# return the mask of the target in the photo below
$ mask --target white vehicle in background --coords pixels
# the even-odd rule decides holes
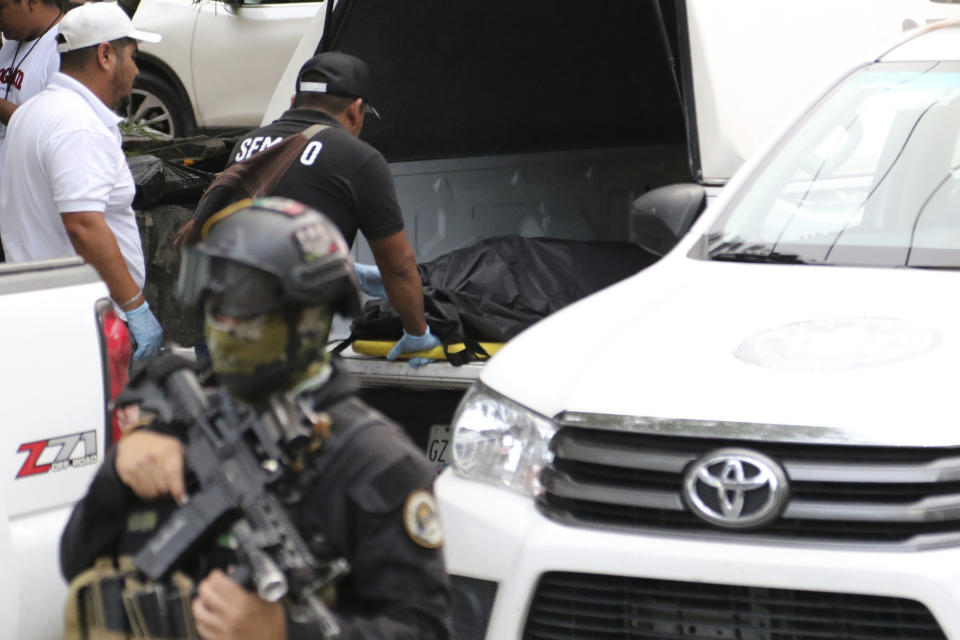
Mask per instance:
[[[854,640],[960,638],[960,419],[956,390],[960,357],[960,105],[960,20],[912,31],[900,41],[861,59],[744,166],[672,251],[645,271],[560,311],[513,339],[488,363],[460,405],[453,423],[453,465],[438,478],[436,490],[447,536],[446,560],[460,599],[456,619],[477,638],[717,638]],[[668,222],[674,212],[668,197],[653,207],[638,206],[638,223]]]
[[[137,27],[162,34],[163,40],[158,44],[141,43],[137,59],[139,72],[128,112],[129,117],[165,134],[181,137],[203,130],[222,129],[250,129],[258,126],[280,77],[311,19],[327,5],[319,0],[292,2],[280,0],[140,0],[131,18]]]

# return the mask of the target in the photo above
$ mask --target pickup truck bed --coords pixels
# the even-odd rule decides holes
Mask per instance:
[[[421,263],[453,250],[469,246],[485,238],[506,235],[584,240],[622,241],[631,239],[630,207],[635,198],[652,188],[689,179],[686,147],[682,144],[655,144],[639,147],[601,148],[410,161],[391,163],[407,234]],[[348,348],[341,353],[343,366],[360,380],[365,400],[401,424],[430,455],[430,427],[448,423],[462,394],[479,375],[485,365],[480,361],[457,367],[440,360],[415,370],[405,362],[358,354]],[[359,235],[355,248],[357,262],[374,263],[367,241]],[[337,321],[331,335],[336,342],[349,336],[349,325]]]

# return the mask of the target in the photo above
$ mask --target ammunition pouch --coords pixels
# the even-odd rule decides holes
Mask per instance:
[[[128,640],[134,638],[158,640],[199,640],[191,612],[191,605],[195,592],[192,580],[178,571],[164,583],[142,581],[138,577],[129,558],[121,558],[118,569],[108,557],[98,560],[93,568],[77,576],[71,583],[65,611],[65,640]]]

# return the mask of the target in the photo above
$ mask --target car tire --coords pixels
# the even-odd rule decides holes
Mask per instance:
[[[190,106],[183,101],[171,84],[157,74],[149,71],[141,71],[135,79],[130,101],[126,110],[126,117],[129,122],[170,137],[177,138],[191,135],[193,127]]]

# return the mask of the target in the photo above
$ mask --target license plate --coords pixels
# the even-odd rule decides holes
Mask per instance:
[[[431,425],[429,433],[426,452],[428,459],[434,464],[438,474],[449,464],[452,456],[451,447],[451,434],[449,425]]]

